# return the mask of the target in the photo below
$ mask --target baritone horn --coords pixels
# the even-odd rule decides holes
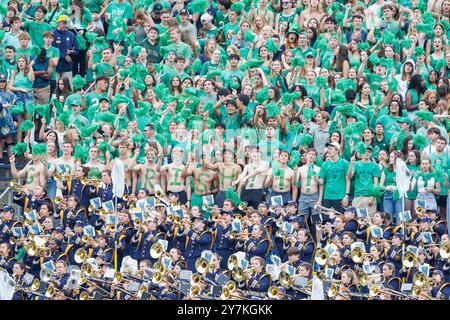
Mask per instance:
[[[315,262],[320,265],[325,265],[328,259],[328,253],[325,249],[321,248],[317,250],[315,258]]]
[[[159,242],[155,242],[151,247],[150,252],[151,257],[154,259],[159,259],[160,256],[164,253],[164,249],[163,245]]]
[[[198,273],[203,274],[208,270],[209,266],[209,262],[204,257],[200,257],[196,260],[195,264],[195,268]]]
[[[417,259],[415,255],[411,252],[406,252],[402,257],[402,261],[403,265],[407,268],[410,268],[414,266]]]
[[[439,252],[440,256],[444,259],[449,259],[450,257],[450,246],[449,244],[444,242],[444,243],[441,244]]]

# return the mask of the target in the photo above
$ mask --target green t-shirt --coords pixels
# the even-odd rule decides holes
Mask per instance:
[[[47,49],[47,52],[46,57],[49,59],[55,58],[59,58],[60,56],[60,52],[58,48],[51,46],[51,47]],[[56,67],[55,65],[53,69],[53,73],[51,79],[52,80],[56,80]]]
[[[388,167],[386,167],[383,170],[384,175],[385,173],[385,179],[384,186],[395,186],[396,184],[396,175],[395,171],[389,171]]]
[[[354,171],[355,190],[354,197],[363,196],[371,196],[367,191],[368,188],[372,188],[374,184],[374,177],[380,177],[380,171],[378,165],[374,162],[370,161],[366,163],[362,161],[357,161],[354,165],[353,171]]]
[[[118,22],[124,19],[128,19],[129,20],[133,18],[133,8],[129,2],[119,3],[116,1],[109,3],[106,12],[110,14],[110,22],[107,36],[106,40],[114,40],[115,36],[113,33],[114,30],[117,29]]]
[[[389,141],[390,141],[394,133],[399,132],[400,130],[398,120],[402,118],[398,117],[393,117],[390,115],[386,115],[379,117],[376,121],[376,123],[380,122],[383,124],[384,128],[384,132],[385,138]]]
[[[12,64],[8,61],[6,60],[4,56],[2,56],[1,58],[0,56],[1,73],[7,76],[7,80],[9,81],[12,71],[16,71],[16,63],[14,59],[14,62]]]
[[[99,103],[99,100],[102,98],[108,98],[108,96],[107,92],[104,93],[100,95],[95,91],[93,91],[86,94],[85,99],[86,106],[87,108],[92,107],[98,107]]]
[[[319,173],[319,177],[324,180],[324,199],[333,200],[339,200],[345,197],[346,191],[346,177],[348,170],[349,166],[349,162],[344,159],[339,159],[334,162],[328,160],[324,162],[321,168]]]
[[[223,84],[223,87],[227,88],[232,80],[234,76],[235,77],[238,77],[241,81],[245,75],[243,71],[239,70],[233,70],[227,69],[223,71],[221,76],[221,80]]]
[[[191,59],[192,57],[192,52],[191,47],[187,44],[183,42],[182,42],[179,44],[178,45],[174,44],[169,45],[167,49],[168,51],[169,52],[173,50],[177,54],[175,55],[180,56],[186,59]]]
[[[24,29],[30,34],[31,44],[39,46],[41,49],[44,45],[43,33],[46,31],[52,31],[53,29],[51,25],[47,23],[43,22],[44,23],[38,23],[35,21],[28,21],[30,22],[25,22]]]

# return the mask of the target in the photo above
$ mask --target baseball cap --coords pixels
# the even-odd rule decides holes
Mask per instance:
[[[84,226],[83,222],[81,220],[77,220],[75,224],[75,226]]]
[[[340,144],[336,142],[332,142],[330,143],[326,143],[326,147],[328,147],[332,146],[338,149],[339,151],[340,149]]]
[[[206,224],[206,219],[202,216],[195,216],[197,217],[193,217],[192,220],[194,223],[197,219],[198,220]]]
[[[66,15],[62,15],[58,17],[57,21],[58,23],[63,22],[67,22],[68,20],[68,16]]]
[[[110,99],[107,97],[102,97],[99,99],[99,103],[100,102],[104,100],[108,101],[110,104]]]
[[[428,217],[424,217],[420,219],[419,222],[423,222],[430,223],[432,222],[432,219]]]
[[[160,13],[161,10],[163,10],[163,7],[161,3],[155,3],[153,7],[153,12],[158,13]]]
[[[81,106],[82,104],[81,100],[77,99],[73,100],[71,103],[71,105],[74,105]]]
[[[13,213],[15,213],[15,211],[13,207],[8,205],[5,205],[1,211],[6,212],[4,211],[9,211]]]
[[[406,123],[410,125],[412,125],[412,121],[407,117],[403,117],[399,119],[398,122],[401,123]]]
[[[403,238],[403,235],[401,233],[397,232],[392,235],[395,236],[401,239]]]
[[[182,9],[181,11],[180,9],[179,15],[189,15],[189,11],[186,9]]]
[[[292,200],[291,200],[287,202],[287,205],[291,205],[297,207],[297,202]]]
[[[206,13],[201,16],[201,21],[209,22],[213,20],[213,18],[210,14]]]
[[[316,58],[316,54],[315,52],[311,50],[307,50],[304,55],[305,57],[312,56],[314,58]]]
[[[369,144],[370,145],[366,145],[366,148],[369,150],[373,151],[373,146]]]
[[[0,82],[3,81],[5,81],[6,83],[7,79],[6,76],[4,74],[0,74]]]
[[[344,211],[352,212],[356,214],[357,212],[356,208],[354,206],[351,206],[344,208]]]

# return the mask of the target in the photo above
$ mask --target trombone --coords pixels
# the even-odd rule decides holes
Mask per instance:
[[[279,287],[277,286],[270,286],[267,292],[269,299],[276,299],[279,295],[288,299],[286,300],[293,300],[293,297],[290,295],[283,293],[279,292],[281,291]]]

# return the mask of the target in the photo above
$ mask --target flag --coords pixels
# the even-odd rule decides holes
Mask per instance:
[[[122,161],[120,159],[116,158],[115,160],[114,158],[114,165],[112,169],[111,175],[113,184],[113,192],[114,196],[121,198],[124,194],[125,176],[124,169],[124,165]]]
[[[396,177],[397,187],[399,194],[400,198],[405,197],[406,193],[409,189],[410,182],[410,178],[411,174],[405,163],[402,159],[398,158],[397,157],[395,165]]]
[[[313,279],[311,296],[311,300],[325,300],[323,288],[323,282],[316,276],[314,276]]]
[[[4,270],[0,270],[0,300],[12,300],[14,294],[16,283],[12,277]]]

